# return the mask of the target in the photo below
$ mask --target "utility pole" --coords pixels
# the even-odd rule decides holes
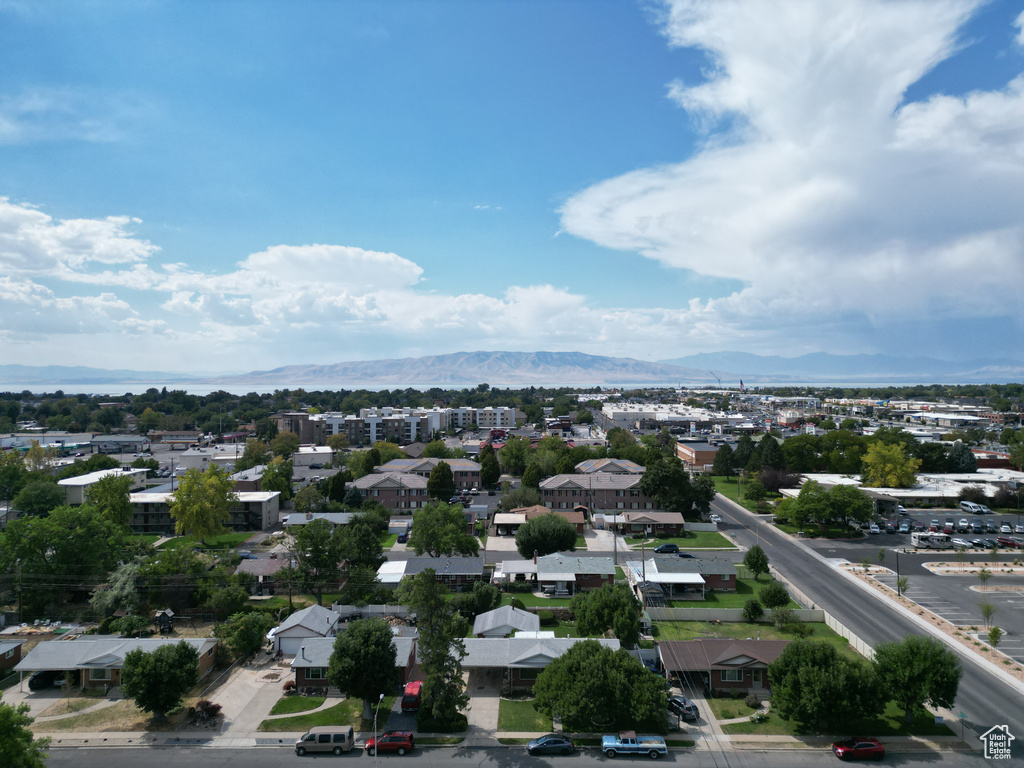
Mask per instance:
[[[17,561],[18,577],[18,622],[19,624],[23,623],[22,600],[22,579],[21,560],[20,557]]]

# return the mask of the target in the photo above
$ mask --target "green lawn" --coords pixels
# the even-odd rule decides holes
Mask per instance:
[[[784,632],[769,624],[752,624],[744,622],[720,622],[716,624],[700,621],[655,621],[653,625],[656,639],[661,641],[672,640],[686,641],[701,637],[729,637],[737,639],[756,638],[764,640],[792,640],[797,638],[791,633]],[[806,622],[802,625],[812,630],[808,638],[824,641],[834,645],[839,652],[853,659],[861,659],[860,655],[850,646],[848,641],[821,622]]]
[[[138,534],[130,537],[132,541],[136,541],[143,542],[150,545],[154,545],[156,541],[163,537],[158,534]]]
[[[549,732],[552,728],[552,718],[535,710],[533,700],[508,700],[502,699],[499,703],[498,730],[514,732]]]
[[[176,537],[160,545],[160,549],[171,549],[186,548],[195,546],[206,550],[226,550],[231,549],[243,543],[253,536],[255,532],[238,532],[210,538],[201,543],[187,536]]]
[[[757,710],[746,705],[743,698],[738,699],[724,698],[709,698],[707,700],[708,704],[713,711],[717,719],[725,720],[753,715]]]
[[[363,703],[361,699],[348,699],[327,709],[308,714],[299,714],[293,717],[265,720],[259,725],[258,731],[269,732],[307,731],[311,727],[323,725],[350,725],[359,729]]]
[[[736,549],[735,545],[718,532],[712,531],[700,531],[696,532],[689,532],[686,536],[662,538],[645,539],[634,537],[625,538],[626,544],[635,550],[639,550],[641,543],[645,543],[645,548],[649,550],[663,543],[675,543],[683,550],[706,549]]]
[[[554,598],[540,597],[528,592],[516,593],[504,593],[501,605],[511,605],[513,598],[518,599],[527,607],[568,607],[571,603],[571,598]]]
[[[577,536],[576,541],[574,546],[576,551],[589,549],[587,548],[585,537],[581,536]]]
[[[381,537],[381,545],[384,550],[388,550],[397,543],[398,534],[386,534]]]
[[[615,577],[616,581],[625,581],[626,577],[624,571],[622,567],[615,565],[616,576]]]
[[[269,714],[274,715],[293,714],[319,708],[327,698],[319,696],[304,696],[292,695],[283,697],[275,704]]]
[[[844,724],[844,731],[835,736],[845,736],[851,733],[867,733],[880,738],[888,736],[926,736],[953,735],[953,732],[946,724],[935,724],[933,714],[923,709],[918,712],[911,724],[903,723],[903,711],[893,702],[889,702],[883,714],[878,717],[861,720],[852,720]],[[781,718],[769,711],[766,722],[760,723],[747,722],[721,726],[725,734],[790,735],[806,735],[816,732],[799,723]]]
[[[768,579],[762,579],[759,583],[752,579],[736,578],[737,585],[735,592],[715,591],[707,593],[704,601],[672,600],[668,601],[669,607],[682,608],[704,607],[709,608],[743,608],[746,602],[755,597],[762,587],[768,583]],[[801,606],[791,599],[789,604],[789,608],[800,608]]]
[[[845,527],[838,525],[827,526],[823,528],[815,524],[808,524],[803,527],[802,536],[809,538],[862,538],[866,534],[858,528]],[[782,531],[795,536],[800,532],[799,526],[791,523],[775,523],[775,527]]]

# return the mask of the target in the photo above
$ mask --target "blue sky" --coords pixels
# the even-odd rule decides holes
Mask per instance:
[[[65,364],[177,371],[229,371],[475,350],[572,350],[656,360],[721,349],[796,356],[806,352],[924,354],[951,359],[1019,355],[1024,245],[1024,15],[1016,2],[822,0],[641,2],[602,0],[462,2],[0,2],[0,361],[32,365]]]

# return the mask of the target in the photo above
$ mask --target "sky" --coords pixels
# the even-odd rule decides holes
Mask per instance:
[[[950,360],[1022,356],[1024,261],[1024,12],[1019,2],[952,0],[606,0],[167,2],[155,0],[0,1],[0,363],[213,373],[482,350],[571,351],[655,361],[724,350],[792,356],[813,352],[927,355]]]

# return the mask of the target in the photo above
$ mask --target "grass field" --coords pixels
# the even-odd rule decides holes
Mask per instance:
[[[586,543],[585,537],[581,536],[577,536],[575,544],[575,550],[588,550]]]
[[[139,534],[131,537],[131,541],[140,541],[152,545],[162,537],[158,534]]]
[[[511,605],[513,598],[518,599],[527,607],[568,607],[571,603],[571,598],[555,598],[539,597],[531,593],[526,592],[522,593],[507,593],[503,595],[502,601],[501,605]]]
[[[194,546],[206,550],[227,550],[238,546],[253,536],[254,532],[238,532],[210,538],[201,543],[187,536],[180,536],[163,543],[159,549],[171,549],[186,548]]]
[[[735,699],[720,697],[713,698],[709,697],[706,700],[718,720],[726,720],[741,717],[745,717],[754,714],[757,710],[748,706],[744,703],[744,699]]]
[[[716,591],[707,593],[704,601],[690,601],[682,600],[668,601],[669,607],[684,608],[704,607],[711,608],[743,608],[747,601],[757,596],[758,592],[768,583],[767,579],[756,581],[752,579],[737,577],[736,592]],[[801,606],[791,599],[789,604],[789,608],[800,608]]]
[[[508,700],[502,699],[499,703],[498,730],[514,732],[546,732],[552,730],[552,718],[535,710],[533,700]]]
[[[274,715],[293,714],[315,709],[321,706],[326,699],[320,696],[304,696],[293,695],[282,697],[274,706],[269,714]]]
[[[336,705],[329,708],[308,714],[299,714],[293,717],[265,720],[259,725],[258,731],[269,732],[307,731],[311,727],[323,725],[350,725],[358,729],[360,724],[363,702],[359,699],[347,699]]]
[[[717,624],[700,621],[678,621],[668,622],[658,621],[653,623],[656,640],[690,640],[700,637],[729,637],[737,639],[758,638],[764,640],[792,640],[796,637],[791,633],[784,632],[769,624],[752,624],[744,622],[721,622]],[[802,625],[811,629],[810,639],[822,640],[834,645],[840,653],[854,659],[862,658],[849,644],[847,640],[836,633],[823,623],[817,622],[806,622]]]
[[[381,545],[384,550],[388,550],[397,543],[398,534],[386,534],[381,537]]]
[[[683,550],[706,549],[736,549],[735,545],[719,533],[714,531],[699,531],[697,532],[689,532],[686,536],[648,539],[634,538],[625,538],[626,544],[635,550],[640,549],[641,543],[645,543],[645,548],[649,550],[663,543],[675,543]]]
[[[933,714],[923,709],[917,713],[912,723],[903,723],[903,711],[893,702],[889,702],[883,714],[878,717],[861,720],[853,720],[844,724],[842,733],[835,735],[841,737],[853,733],[864,733],[881,738],[889,736],[926,736],[953,735],[953,732],[946,724],[935,724]],[[766,722],[760,723],[749,722],[723,725],[722,729],[727,734],[786,735],[809,735],[817,732],[793,721],[783,719],[769,711]]]

